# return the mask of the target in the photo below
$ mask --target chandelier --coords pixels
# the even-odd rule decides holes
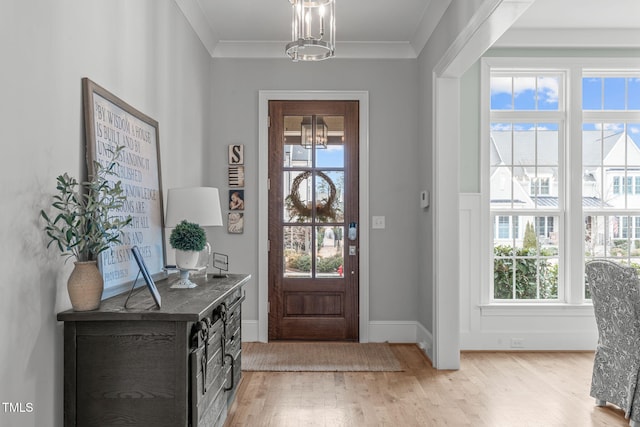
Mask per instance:
[[[315,61],[333,57],[335,53],[335,0],[289,0],[292,6],[292,41],[286,45],[286,53],[294,62],[301,61]]]

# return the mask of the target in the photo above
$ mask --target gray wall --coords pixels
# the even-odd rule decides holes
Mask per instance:
[[[77,177],[85,170],[82,116],[81,77],[88,77],[159,122],[163,181],[164,187],[200,184],[203,180],[203,144],[210,142],[209,111],[210,57],[172,0],[94,0],[34,1],[4,0],[0,17],[0,51],[3,57],[0,72],[1,161],[0,264],[3,275],[0,303],[0,402],[32,403],[34,412],[10,415],[0,405],[0,426],[62,426],[62,326],[55,319],[56,312],[70,308],[65,283],[74,264],[65,262],[54,249],[47,251],[43,225],[38,216],[40,208],[48,208],[55,186],[55,177],[65,171]]]
[[[244,235],[230,235],[220,228],[213,231],[214,247],[227,252],[230,256],[230,270],[251,272],[256,279],[249,284],[243,314],[244,319],[257,320],[257,275],[258,251],[257,238],[258,90],[365,90],[369,92],[370,178],[370,194],[360,195],[369,199],[370,215],[386,215],[386,230],[370,230],[370,320],[375,321],[416,321],[416,301],[418,277],[416,266],[419,261],[417,228],[419,209],[417,170],[424,166],[418,161],[417,152],[418,101],[417,94],[418,78],[416,60],[356,60],[336,59],[315,63],[294,63],[284,59],[214,59],[212,70],[212,129],[208,159],[208,180],[222,188],[227,187],[226,170],[227,166],[226,149],[228,144],[245,144],[246,202]]]

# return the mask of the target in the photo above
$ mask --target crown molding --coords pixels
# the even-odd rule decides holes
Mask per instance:
[[[203,11],[196,0],[175,0],[175,2],[212,58],[281,58],[288,59],[284,52],[284,47],[288,41],[242,41],[220,40],[217,34],[207,21]],[[423,48],[449,4],[452,0],[438,1],[431,1],[412,41],[400,42],[353,42],[345,41],[336,43],[336,58],[349,59],[415,59]]]
[[[376,43],[354,42],[336,42],[336,59],[415,59],[417,56],[415,51],[409,42],[384,42]],[[213,58],[270,58],[289,59],[285,53],[285,46],[288,41],[219,41],[216,46],[212,54]]]
[[[449,6],[452,0],[438,0],[440,1],[430,0],[429,4],[425,10],[423,17],[411,41],[412,47],[418,56],[421,52]]]
[[[212,56],[219,39],[216,33],[211,27],[209,23],[206,19],[203,11],[196,0],[175,0],[175,2],[200,40],[211,56]]]
[[[509,29],[493,46],[501,48],[510,47],[536,48],[640,48],[640,29],[518,29]]]

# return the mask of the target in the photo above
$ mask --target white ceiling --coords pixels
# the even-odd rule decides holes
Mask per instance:
[[[640,0],[536,0],[498,42],[496,46],[583,47],[640,47]],[[336,22],[337,56],[350,57],[401,57],[416,58],[448,6],[451,0],[336,0]],[[213,57],[247,56],[252,57],[284,57],[284,46],[290,37],[291,6],[288,0],[175,0]]]

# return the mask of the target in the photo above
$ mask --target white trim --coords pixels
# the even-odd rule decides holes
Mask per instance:
[[[417,55],[412,45],[408,42],[336,42],[336,55],[335,59],[415,59]],[[216,43],[215,48],[211,52],[211,56],[215,58],[247,58],[280,59],[290,61],[289,57],[285,54],[285,46],[288,42],[280,41],[224,41],[222,40]]]
[[[594,351],[598,340],[597,329],[591,330],[571,330],[553,331],[543,330],[539,331],[529,330],[516,332],[510,331],[484,332],[477,334],[461,334],[462,351]],[[521,343],[514,346],[513,339],[517,339]]]
[[[215,32],[211,27],[205,16],[205,15],[200,6],[196,0],[175,0],[175,2],[187,20],[205,48],[211,56],[213,56],[214,50],[218,42],[218,38]]]
[[[436,1],[430,1],[411,41],[384,42],[372,41],[363,42],[351,41],[338,41],[336,45],[336,58],[351,59],[373,58],[378,59],[415,59],[420,54],[452,0],[440,0]],[[208,21],[197,0],[174,0],[212,58],[275,58],[288,59],[284,52],[284,47],[288,41],[256,41],[220,40]]]
[[[503,48],[517,47],[546,48],[587,48],[591,49],[598,48],[640,48],[640,29],[570,29],[552,28],[550,29],[509,29],[492,47]]]
[[[258,329],[258,320],[242,320],[241,324],[242,328],[241,338],[242,342],[255,342],[259,341],[258,336],[259,336]]]
[[[417,343],[417,328],[418,323],[415,321],[370,321],[369,326],[370,332],[369,341],[372,342],[412,343]]]
[[[441,77],[459,77],[472,65],[477,61],[479,57],[496,42],[535,0],[485,0],[479,7],[465,27],[459,33],[454,42],[452,43],[434,69],[435,74]]]
[[[434,139],[433,156],[433,220],[432,224],[434,245],[433,266],[434,300],[433,321],[434,336],[433,363],[437,369],[460,369],[459,342],[459,240],[459,215],[458,192],[450,190],[459,188],[458,158],[459,160],[460,78],[439,78],[433,75],[434,96],[433,107]]]
[[[429,359],[431,361],[433,361],[433,348],[434,344],[433,339],[433,335],[420,323],[416,321],[416,340],[417,344]]]
[[[281,91],[261,90],[259,94],[259,113],[258,117],[259,145],[258,184],[259,190],[258,201],[259,205],[258,236],[259,251],[258,256],[258,341],[264,342],[268,341],[268,217],[268,191],[267,187],[268,171],[268,106],[269,100],[359,100],[359,190],[360,198],[359,202],[360,218],[359,230],[360,248],[359,253],[360,265],[359,288],[359,332],[360,342],[369,342],[369,297],[370,276],[369,231],[369,97],[368,91],[297,91],[285,90]]]
[[[495,304],[479,305],[482,316],[504,316],[527,317],[537,317],[562,316],[579,317],[581,316],[594,318],[593,304],[565,304],[561,303],[555,304],[548,304],[544,303],[536,304],[529,303],[517,304],[507,304],[493,303]]]

